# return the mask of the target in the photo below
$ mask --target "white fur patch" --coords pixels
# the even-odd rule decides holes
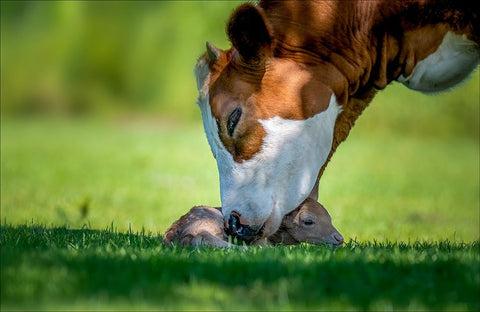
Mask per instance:
[[[396,79],[404,84],[409,88],[425,92],[435,92],[444,90],[452,87],[463,81],[475,69],[479,62],[480,51],[478,46],[474,42],[467,39],[465,35],[458,35],[448,32],[445,36],[442,42],[436,51],[424,59],[417,63],[413,71],[408,77],[401,76]]]
[[[216,159],[219,173],[222,208],[223,214],[228,217],[232,211],[236,211],[250,224],[262,224],[270,217],[272,231],[277,230],[284,215],[295,209],[309,194],[315,184],[319,170],[325,162],[331,149],[335,122],[341,108],[332,95],[328,109],[306,120],[287,120],[277,116],[266,120],[259,120],[266,132],[260,151],[248,160],[238,163],[234,161],[232,156],[225,148],[219,138],[217,124],[212,115],[208,95],[208,86],[209,74],[204,72],[204,66],[199,63],[196,68],[197,80],[200,95],[198,101],[201,111],[205,132],[213,154]]]

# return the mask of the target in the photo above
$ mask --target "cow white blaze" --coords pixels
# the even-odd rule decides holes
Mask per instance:
[[[309,195],[317,179],[319,170],[325,162],[331,149],[335,122],[341,108],[332,95],[328,108],[324,111],[304,120],[289,120],[277,116],[264,120],[259,120],[266,133],[259,151],[250,159],[240,162],[235,162],[233,157],[227,150],[220,139],[217,123],[212,114],[208,96],[209,74],[208,67],[202,59],[196,66],[196,71],[199,93],[198,104],[201,111],[205,133],[218,167],[223,216],[228,216],[233,212],[241,212],[241,217],[248,225],[261,225],[267,220],[264,231],[263,236],[268,236],[277,230],[284,215],[292,210]]]

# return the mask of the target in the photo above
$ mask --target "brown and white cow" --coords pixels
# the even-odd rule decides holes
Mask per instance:
[[[233,47],[225,52],[207,42],[207,52],[199,59],[195,69],[199,94],[198,101],[206,134],[218,167],[224,220],[231,233],[245,240],[252,240],[269,236],[277,230],[283,217],[308,197],[317,199],[318,180],[335,149],[347,136],[355,121],[379,89],[384,89],[391,81],[398,80],[410,88],[424,92],[437,92],[454,86],[469,76],[479,63],[480,24],[478,6],[469,1],[457,0],[393,1],[265,1],[256,5],[246,3],[234,11],[228,23],[227,32]]]

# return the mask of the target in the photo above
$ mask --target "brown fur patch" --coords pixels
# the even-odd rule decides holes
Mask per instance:
[[[334,141],[330,155],[347,136],[355,121],[371,100],[378,89],[382,89],[400,75],[408,76],[418,62],[435,51],[448,31],[466,35],[478,44],[480,40],[479,12],[465,1],[447,0],[432,1],[260,1],[257,13],[251,4],[244,5],[232,14],[228,29],[229,36],[236,47],[222,53],[218,61],[211,65],[210,100],[212,112],[217,121],[222,142],[237,162],[249,159],[260,150],[265,133],[258,120],[279,116],[286,119],[303,120],[326,110],[332,92],[343,109],[337,120],[334,131]],[[225,125],[229,115],[238,106],[242,106],[243,114],[232,137],[228,136]],[[248,27],[248,17],[259,31]],[[245,59],[257,59],[252,63]],[[251,55],[255,50],[259,55]],[[323,172],[325,164],[319,174]]]

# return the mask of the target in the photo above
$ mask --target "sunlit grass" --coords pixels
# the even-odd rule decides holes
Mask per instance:
[[[217,169],[200,122],[172,122],[158,115],[148,117],[130,116],[112,119],[90,118],[83,119],[25,118],[2,117],[1,184],[2,218],[10,223],[19,224],[32,221],[57,226],[67,225],[78,228],[87,225],[91,228],[104,228],[113,222],[119,230],[146,228],[150,231],[163,233],[170,224],[195,205],[203,204],[215,206],[220,205]],[[332,214],[334,224],[345,237],[360,240],[427,240],[448,239],[460,241],[471,241],[479,238],[479,173],[478,118],[478,72],[466,86],[448,94],[432,97],[423,96],[398,85],[380,93],[378,97],[359,119],[350,136],[339,148],[326,170],[320,185],[320,200]],[[448,105],[457,105],[458,109],[453,113]],[[200,114],[192,102],[190,108]]]
[[[102,228],[113,221],[120,230],[145,227],[152,231],[163,231],[182,212],[196,204],[203,203],[219,204],[216,168],[200,124],[178,126],[166,123],[120,121],[108,122],[81,120],[69,121],[55,120],[7,121],[2,122],[2,218],[17,223],[33,220],[50,225],[61,225],[68,224],[78,228],[87,223],[91,228]]]
[[[162,232],[176,219],[191,207],[199,204],[220,205],[217,170],[200,124],[163,126],[154,124],[144,125],[124,123],[104,124],[94,121],[37,121],[7,121],[2,124],[2,217],[9,222],[20,224],[31,220],[49,225],[81,227],[86,224],[93,228],[102,228],[113,222],[120,230],[145,228],[153,232]],[[321,185],[320,200],[329,210],[335,225],[347,238],[368,239],[448,239],[471,240],[478,238],[478,146],[472,140],[426,140],[421,142],[414,139],[394,136],[390,140],[357,136],[340,148],[328,168]]]
[[[176,219],[194,205],[220,205],[217,169],[200,122],[171,122],[158,115],[147,116],[128,116],[113,119],[85,118],[70,119],[2,117],[1,164],[2,218],[17,224],[33,221],[55,226],[68,225],[79,228],[85,224],[92,228],[103,228],[113,222],[119,230],[146,228],[153,232],[162,232]],[[468,84],[454,92],[436,96],[423,96],[398,85],[381,92],[357,123],[346,142],[341,145],[329,164],[320,184],[320,200],[328,209],[336,226],[345,237],[363,240],[378,239],[383,240],[450,239],[471,241],[478,238],[479,220],[479,130],[478,71]],[[199,113],[197,107],[191,102],[190,109]]]

